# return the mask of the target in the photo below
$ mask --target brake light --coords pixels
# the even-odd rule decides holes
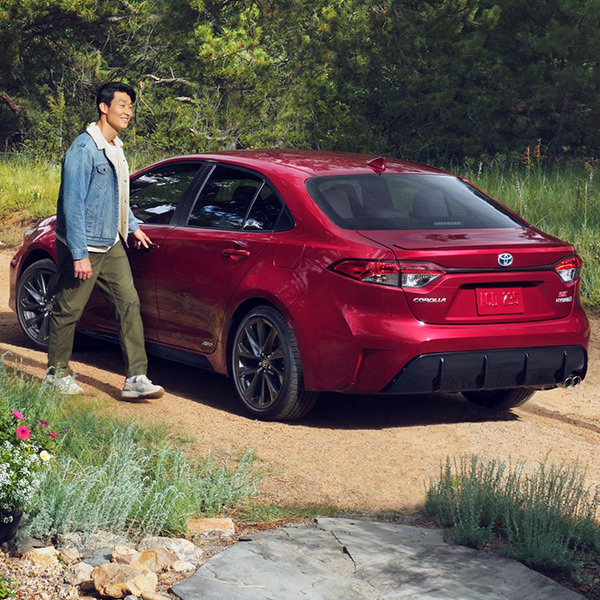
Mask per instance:
[[[401,262],[400,267],[402,275],[402,287],[413,288],[420,288],[425,286],[446,273],[444,269],[432,263]]]
[[[580,269],[582,265],[582,261],[578,256],[574,256],[561,261],[555,266],[555,270],[563,282],[567,283],[575,281],[579,277]]]
[[[338,273],[362,282],[397,287],[399,284],[399,265],[394,261],[377,261],[355,260],[346,260],[332,266],[332,270]]]
[[[432,263],[427,263],[386,261],[344,260],[331,267],[333,271],[359,281],[397,287],[420,288],[425,286],[446,273],[444,269]]]

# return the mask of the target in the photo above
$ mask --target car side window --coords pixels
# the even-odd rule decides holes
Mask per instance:
[[[254,202],[243,226],[243,230],[273,230],[276,225],[283,208],[282,204],[271,188],[265,184],[261,189]]]
[[[188,226],[195,227],[219,229],[242,229],[247,215],[254,200],[265,187],[262,178],[252,173],[231,167],[217,166],[211,174],[199,196],[188,220]]]
[[[132,181],[130,187],[130,207],[136,218],[147,224],[169,224],[179,201],[190,184],[201,165],[189,163],[174,164],[164,165],[143,174]]]

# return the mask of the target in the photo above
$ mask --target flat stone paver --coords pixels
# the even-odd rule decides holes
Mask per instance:
[[[246,541],[241,541],[205,562],[192,577],[173,585],[172,591],[182,600],[371,600],[577,600],[583,597],[513,560],[463,547],[449,545],[444,542],[441,531],[387,523],[325,518],[313,525],[293,526],[255,536]]]

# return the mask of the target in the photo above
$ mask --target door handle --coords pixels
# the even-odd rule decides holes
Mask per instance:
[[[243,258],[246,258],[250,256],[250,252],[248,250],[240,249],[233,249],[225,249],[222,251],[222,255],[227,258],[234,260],[239,260]]]
[[[149,245],[148,248],[143,248],[148,252],[150,252],[160,250],[160,244],[153,243]]]

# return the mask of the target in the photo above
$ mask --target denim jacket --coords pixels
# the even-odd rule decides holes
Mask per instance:
[[[65,240],[74,261],[88,257],[87,245],[109,246],[113,245],[117,237],[119,213],[119,194],[116,170],[105,154],[104,150],[99,148],[93,138],[87,131],[77,137],[66,153],[63,160],[61,181],[57,206],[56,234]],[[137,230],[139,222],[129,208],[128,230],[130,234]]]

